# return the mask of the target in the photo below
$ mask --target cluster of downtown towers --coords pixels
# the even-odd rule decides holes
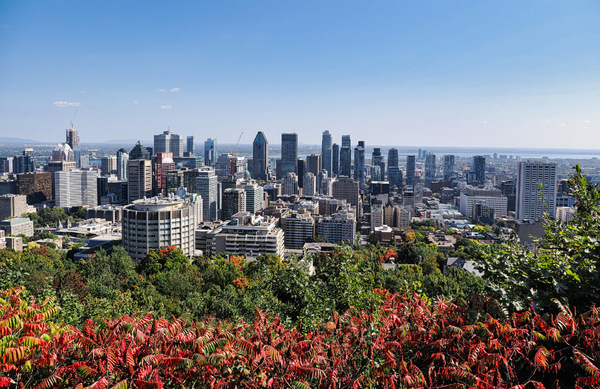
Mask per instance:
[[[365,142],[360,140],[354,148],[354,166],[352,162],[352,148],[350,135],[343,135],[341,145],[332,142],[332,137],[329,131],[325,130],[322,135],[321,152],[320,158],[317,164],[327,176],[352,177],[357,181],[364,182],[365,178]],[[303,174],[307,170],[306,163],[311,164],[312,156],[308,156],[306,161],[298,158],[298,133],[282,133],[281,138],[281,158],[276,160],[275,176],[279,179],[290,173],[297,174],[300,182]],[[263,132],[258,132],[253,142],[253,160],[251,172],[253,178],[260,180],[269,180],[269,144]],[[398,149],[392,148],[388,151],[387,175],[391,186],[401,187],[403,179],[402,172],[399,168]],[[385,180],[386,166],[380,148],[374,148],[371,166],[375,168],[374,172],[379,173],[373,179]],[[415,156],[407,156],[407,184],[412,185],[415,174]],[[205,160],[209,162],[208,156],[214,142],[212,138],[205,142]]]

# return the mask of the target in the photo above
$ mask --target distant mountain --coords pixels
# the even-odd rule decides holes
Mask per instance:
[[[44,143],[48,143],[46,142],[42,142],[34,140],[11,137],[0,137],[0,144],[28,144],[37,143],[35,144]]]

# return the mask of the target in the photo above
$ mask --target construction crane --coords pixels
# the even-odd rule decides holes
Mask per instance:
[[[232,157],[230,165],[231,165],[231,174],[232,178],[235,178],[236,168],[237,161],[236,160],[235,154],[236,152],[244,132],[242,131],[233,150],[232,154],[231,152]]]

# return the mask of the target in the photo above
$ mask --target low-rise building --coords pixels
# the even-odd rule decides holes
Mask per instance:
[[[239,255],[249,257],[255,257],[261,255],[271,254],[283,257],[284,253],[284,233],[282,229],[276,227],[277,219],[260,216],[256,216],[248,212],[240,212],[232,216],[231,220],[226,222],[220,226],[209,231],[204,234],[197,234],[196,236],[206,241],[205,246],[205,255],[212,255],[227,252],[235,255]]]
[[[0,229],[4,230],[7,235],[15,235],[13,236],[24,235],[30,237],[34,235],[34,231],[33,222],[28,218],[13,218],[0,221]]]

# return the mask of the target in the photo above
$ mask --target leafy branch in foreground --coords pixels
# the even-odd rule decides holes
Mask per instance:
[[[575,199],[575,217],[567,223],[556,220],[547,220],[545,233],[537,242],[537,249],[533,252],[513,243],[501,245],[501,249],[483,256],[481,262],[487,279],[496,295],[505,305],[514,310],[524,310],[532,303],[539,309],[557,312],[556,299],[571,307],[586,309],[589,305],[600,301],[600,279],[598,271],[600,264],[600,245],[598,239],[600,232],[600,190],[594,185],[588,182],[582,173],[580,167],[575,165],[575,174],[570,177],[569,183]]]

